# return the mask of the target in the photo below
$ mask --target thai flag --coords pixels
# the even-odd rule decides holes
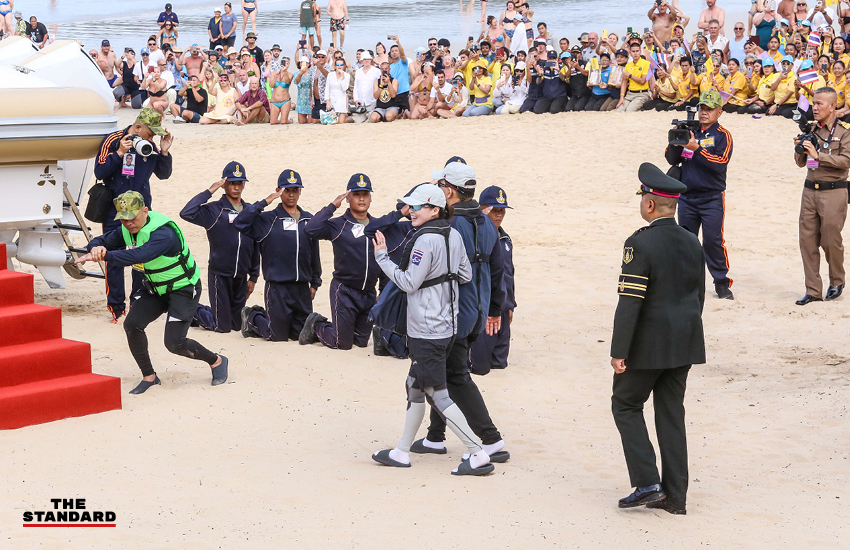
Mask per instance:
[[[808,45],[816,47],[820,47],[821,43],[821,41],[820,34],[815,32],[811,32],[808,39]]]
[[[812,69],[811,70],[803,71],[798,74],[798,78],[802,84],[807,84],[818,81],[818,74],[816,70]]]

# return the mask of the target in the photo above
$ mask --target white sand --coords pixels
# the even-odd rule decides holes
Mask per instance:
[[[719,301],[709,291],[704,312],[709,364],[693,368],[687,398],[691,487],[686,518],[646,509],[619,512],[615,501],[631,491],[619,439],[610,412],[609,348],[622,243],[639,226],[636,171],[642,160],[662,164],[670,113],[580,114],[331,127],[225,127],[173,126],[175,169],[171,180],[153,182],[154,207],[174,218],[189,198],[215,181],[227,160],[241,160],[248,170],[247,201],[266,197],[284,167],[299,170],[306,183],[302,206],[314,213],[342,191],[350,173],[366,171],[376,187],[373,213],[386,213],[400,195],[455,153],[465,157],[476,170],[480,186],[504,185],[513,206],[504,223],[516,246],[517,300],[510,368],[476,379],[513,456],[485,480],[449,476],[464,449],[450,434],[448,456],[413,457],[414,468],[398,470],[377,466],[369,454],[396,444],[403,425],[405,361],[372,357],[371,348],[342,352],[191,330],[190,336],[231,357],[230,383],[213,389],[206,366],[170,354],[162,347],[162,320],[149,327],[152,356],[163,384],[140,397],[125,394],[140,379],[120,325],[109,324],[101,281],[69,281],[68,291],[52,291],[37,277],[36,301],[63,307],[65,336],[93,343],[94,371],[122,377],[124,410],[0,433],[1,548],[24,548],[603,548],[648,546],[660,548],[847,548],[848,515],[847,404],[850,399],[847,297],[802,308],[792,303],[804,293],[796,223],[804,172],[794,166],[789,143],[797,128],[789,121],[724,115],[721,120],[736,138],[729,176],[727,239],[736,302]],[[55,497],[87,497],[90,508],[117,512],[117,529],[22,529],[21,512],[47,509]],[[202,229],[182,222],[195,255],[205,267],[209,250]],[[332,259],[328,243],[321,245],[326,280],[314,303],[326,315]],[[249,303],[262,303],[261,285]]]

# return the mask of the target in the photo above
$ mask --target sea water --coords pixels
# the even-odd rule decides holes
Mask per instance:
[[[388,44],[387,35],[398,35],[409,56],[416,47],[426,46],[428,37],[449,38],[456,54],[471,36],[478,37],[482,24],[477,22],[480,15],[480,0],[468,0],[348,0],[350,26],[346,31],[344,47],[349,54],[360,48],[373,50],[378,41]],[[80,40],[88,49],[100,47],[101,40],[108,38],[118,55],[126,47],[133,47],[138,55],[149,36],[157,31],[156,20],[166,1],[134,0],[17,0],[14,10],[21,10],[26,20],[33,14],[46,25],[55,38]],[[535,10],[534,23],[546,22],[553,38],[568,37],[573,44],[582,32],[610,30],[622,37],[629,25],[638,33],[651,26],[646,14],[654,2],[642,0],[530,0],[529,5]],[[259,47],[267,49],[277,42],[282,48],[284,56],[292,55],[300,38],[298,8],[301,0],[258,0],[257,34]],[[178,44],[185,49],[195,42],[206,48],[209,44],[206,28],[216,6],[222,7],[224,3],[171,0],[180,21]],[[680,0],[679,5],[691,19],[690,32],[695,31],[701,9],[705,8],[705,0]],[[319,0],[323,10],[321,28],[324,48],[332,41],[326,9],[327,0]],[[497,16],[504,10],[505,2],[489,0],[487,14]],[[238,0],[231,0],[240,19],[236,46],[241,44],[242,11]],[[727,12],[743,13],[748,7],[739,1],[732,9],[721,1]],[[731,20],[727,24],[727,32],[731,35]],[[249,21],[247,32],[252,31]]]

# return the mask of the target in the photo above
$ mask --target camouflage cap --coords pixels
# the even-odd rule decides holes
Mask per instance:
[[[711,90],[700,93],[698,104],[700,105],[704,105],[710,109],[714,109],[723,105],[723,101],[721,96],[718,91]]]
[[[162,115],[152,108],[148,107],[144,107],[137,117],[136,122],[145,125],[153,132],[157,135],[162,136],[167,135],[167,132],[161,127],[162,119]]]
[[[144,198],[139,192],[133,191],[128,191],[113,199],[113,202],[117,212],[114,220],[129,220],[134,219],[145,206]]]

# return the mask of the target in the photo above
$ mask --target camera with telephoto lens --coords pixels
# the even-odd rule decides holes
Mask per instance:
[[[803,114],[798,110],[794,110],[792,118],[798,125],[802,133],[798,135],[796,139],[800,141],[795,146],[795,153],[803,155],[806,154],[806,150],[804,146],[805,142],[811,142],[816,150],[818,147],[819,141],[817,136],[812,132],[811,124]]]
[[[154,151],[154,147],[153,143],[137,135],[132,135],[132,147],[134,151],[138,154],[143,157],[147,157],[151,155]]]
[[[687,120],[681,120],[673,119],[672,124],[676,127],[668,131],[668,143],[671,145],[683,146],[690,142],[691,136],[691,132],[698,130],[700,126],[700,122],[694,118],[697,111],[697,107],[686,107],[687,116]]]

